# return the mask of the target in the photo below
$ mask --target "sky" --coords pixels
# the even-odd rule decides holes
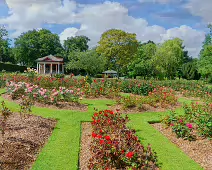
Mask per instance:
[[[212,23],[212,17],[211,12],[212,4],[212,0],[112,0],[108,1],[102,0],[0,0],[0,26],[5,26],[9,32],[10,39],[17,38],[20,34],[29,30],[36,29],[46,28],[59,35],[61,42],[62,42],[69,37],[81,35],[84,35],[90,38],[89,46],[92,47],[96,46],[103,32],[113,28],[116,29],[121,29],[127,32],[136,34],[139,41],[144,42],[151,40],[157,43],[162,43],[167,40],[177,37],[183,40],[185,48],[192,57],[197,57],[202,47],[202,43],[208,31],[207,24]]]

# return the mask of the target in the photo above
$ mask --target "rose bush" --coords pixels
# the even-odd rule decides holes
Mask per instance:
[[[127,116],[123,117],[119,112],[114,113],[113,111],[109,110],[105,110],[94,113],[92,119],[92,127],[93,131],[92,134],[92,138],[91,149],[92,157],[89,161],[89,169],[94,169],[92,170],[99,169],[132,169],[136,170],[141,169],[147,169],[158,170],[157,158],[155,153],[154,153],[149,145],[146,149],[141,143],[139,139],[135,134],[135,130],[131,130],[127,128],[126,124],[129,120]]]
[[[71,102],[77,102],[79,101],[79,97],[82,95],[81,90],[80,88],[74,89],[67,89],[64,87],[59,87],[59,89],[58,90],[54,88],[55,89],[47,89],[41,88],[37,85],[29,84],[31,83],[20,82],[16,83],[11,81],[7,83],[7,93],[12,96],[13,99],[18,99],[23,95],[27,96],[28,97],[32,100],[38,101],[39,102],[43,102],[47,104],[56,104],[60,101]]]
[[[212,104],[204,104],[202,105],[198,103],[193,103],[190,105],[184,105],[184,115],[177,115],[176,112],[172,111],[171,110],[170,115],[166,116],[162,121],[167,127],[171,127],[174,133],[175,132],[178,138],[179,137],[189,140],[195,140],[197,136],[197,135],[204,138],[212,138]]]

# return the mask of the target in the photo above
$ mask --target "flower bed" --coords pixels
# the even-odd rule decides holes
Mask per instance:
[[[162,121],[166,126],[172,128],[172,131],[176,134],[178,138],[181,138],[189,140],[196,140],[197,137],[208,138],[212,139],[212,104],[203,104],[203,105],[196,103],[197,104],[192,103],[190,107],[190,105],[186,105],[184,106],[184,110],[185,114],[180,116],[175,113],[174,111],[170,112],[170,115],[166,116]]]
[[[117,103],[122,105],[121,106],[120,110],[121,109],[127,110],[130,109],[133,114],[133,112],[150,111],[163,111],[163,110],[168,108],[172,108],[179,105],[178,101],[177,103],[178,98],[176,97],[175,92],[171,89],[163,87],[157,87],[151,92],[149,92],[148,96],[131,95],[126,97],[124,96],[123,96],[117,100]]]
[[[55,89],[49,90],[51,89],[47,89],[41,88],[39,86],[28,83],[22,82],[14,83],[16,82],[11,82],[7,83],[7,94],[9,95],[3,95],[5,98],[15,100],[19,100],[24,97],[26,97],[35,102],[35,105],[41,107],[56,106],[57,108],[70,109],[75,110],[79,110],[79,109],[84,111],[87,110],[87,106],[80,104],[79,101],[81,99],[82,93],[80,88],[71,89],[67,89],[63,87],[60,87],[59,90]]]
[[[92,157],[89,163],[89,169],[131,169],[135,170],[140,169],[147,169],[158,170],[157,158],[155,154],[149,145],[146,149],[140,142],[140,141],[136,135],[134,130],[131,130],[126,127],[126,124],[129,120],[127,116],[124,119],[119,112],[115,113],[109,110],[105,110],[94,113],[93,117],[92,128],[93,129],[92,136],[92,141],[90,151],[91,149]]]

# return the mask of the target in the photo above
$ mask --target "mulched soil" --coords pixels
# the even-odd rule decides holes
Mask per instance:
[[[171,128],[165,128],[162,124],[158,123],[152,124],[152,126],[159,131],[168,138],[168,139],[179,147],[185,153],[192,159],[198,163],[206,170],[212,170],[212,140],[204,139],[199,137],[196,141],[192,141],[184,140],[181,138],[177,138],[175,134],[176,133],[173,133]]]
[[[35,101],[34,106],[41,107],[56,109],[65,110],[76,110],[80,111],[85,112],[88,110],[88,106],[87,105],[73,102],[58,102],[58,105],[52,105],[36,102]],[[11,96],[7,94],[3,94],[2,96],[3,98],[8,100],[11,101],[15,102],[19,104],[21,101],[21,99],[16,100],[12,100]]]
[[[135,114],[147,112],[163,112],[169,110],[173,110],[177,108],[180,108],[182,105],[179,103],[175,104],[177,105],[171,106],[171,105],[164,107],[166,108],[159,107],[161,106],[153,107],[147,104],[142,104],[142,108],[135,107],[125,108],[127,109],[123,108],[123,105],[119,104],[113,106],[109,106],[109,110],[110,109],[114,111],[118,109],[118,110],[122,111],[122,112],[127,114],[131,114],[135,113]]]
[[[32,165],[35,161],[39,152],[46,142],[51,135],[53,130],[56,125],[56,120],[51,119],[47,119],[37,116],[27,114],[27,115],[21,117],[18,113],[14,113],[10,115],[6,122],[6,127],[4,139],[0,133],[0,170],[25,170],[30,169]],[[2,125],[2,118],[0,115],[0,125]]]
[[[82,131],[81,138],[81,148],[80,153],[79,168],[82,170],[89,170],[88,168],[89,160],[91,157],[90,147],[92,139],[91,135],[92,131],[92,127],[91,123],[87,122],[85,122],[81,124]]]

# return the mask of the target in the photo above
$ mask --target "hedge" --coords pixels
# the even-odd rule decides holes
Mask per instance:
[[[1,63],[0,61],[0,71],[4,70],[8,72],[13,72],[20,71],[18,72],[23,72],[28,68],[25,66],[21,66],[13,64]]]

